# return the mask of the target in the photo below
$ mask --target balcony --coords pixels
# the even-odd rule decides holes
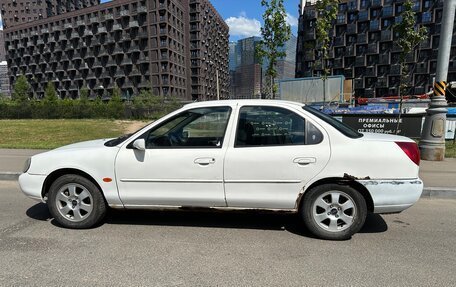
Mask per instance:
[[[130,58],[126,57],[125,57],[121,63],[122,66],[126,66],[133,65],[132,60]]]
[[[117,47],[116,47],[112,54],[115,55],[119,55],[124,54],[123,50],[121,49],[123,48]]]
[[[369,11],[367,10],[365,10],[358,13],[358,22],[369,21]]]
[[[388,81],[387,77],[379,77],[377,78],[376,87],[379,88],[387,88],[388,86]]]
[[[130,53],[136,53],[140,52],[140,50],[138,46],[139,45],[132,45],[128,51]]]
[[[74,40],[75,39],[79,39],[80,37],[78,33],[77,32],[73,32],[71,35],[71,39]]]
[[[368,44],[368,46],[367,53],[370,54],[378,54],[379,52],[379,47],[378,43],[372,43]]]
[[[99,27],[97,33],[99,35],[107,34],[107,32],[106,27]]]
[[[344,69],[344,75],[345,77],[350,79],[354,78],[354,69],[352,68],[348,68]]]
[[[381,32],[381,41],[385,41],[384,42],[388,41],[392,41],[392,34],[391,30],[384,30],[382,31]]]
[[[381,7],[382,5],[382,0],[372,0],[371,3],[371,7],[374,8]]]
[[[365,85],[364,87],[364,79],[362,78],[357,78],[355,79],[354,80],[354,85],[355,89],[364,89]]]
[[[418,63],[416,67],[416,73],[419,74],[428,74],[429,72],[429,71],[427,63]]]
[[[419,49],[430,49],[432,48],[431,41],[429,38],[421,42],[419,47],[421,48]]]
[[[362,67],[366,66],[366,57],[364,56],[357,56],[355,60],[355,67]]]
[[[368,41],[367,34],[363,33],[359,34],[358,33],[357,42],[359,44],[367,44]]]
[[[133,68],[132,71],[131,71],[129,76],[134,77],[141,76],[141,74],[139,70],[135,68]]]
[[[102,66],[99,60],[95,60],[93,66],[92,67],[93,69],[98,68],[102,68]]]
[[[415,63],[416,59],[415,58],[415,53],[414,51],[406,55],[405,60],[406,63]]]
[[[125,73],[123,69],[117,69],[116,74],[115,72],[115,77],[117,78],[121,78],[125,77]]]
[[[333,68],[337,68],[336,69],[344,67],[343,66],[343,59],[334,59],[333,64]]]
[[[106,67],[113,67],[117,66],[116,62],[113,60],[109,60],[106,65]]]
[[[93,72],[89,72],[86,78],[88,80],[95,80],[96,78],[95,73]]]
[[[355,56],[355,48],[352,46],[347,46],[345,50],[345,56]]]
[[[314,61],[315,59],[315,53],[312,51],[306,51],[304,55],[304,60],[307,61]]]
[[[138,63],[142,64],[145,63],[149,63],[149,58],[144,56],[142,56],[138,59]]]
[[[357,32],[357,24],[350,24],[347,27],[347,29],[346,33],[349,34],[356,34]]]
[[[72,24],[70,23],[65,23],[64,25],[64,29],[72,29]]]
[[[86,37],[92,37],[93,35],[92,31],[90,29],[86,29],[83,36]]]
[[[139,28],[139,24],[138,21],[130,21],[129,24],[129,28]]]
[[[129,17],[130,15],[130,14],[129,10],[121,10],[120,12],[120,16],[123,17]]]
[[[379,56],[379,60],[380,64],[385,65],[390,64],[390,54],[388,53],[383,53],[385,54],[380,54]]]
[[[112,30],[115,31],[122,31],[122,26],[119,24],[114,24]]]
[[[147,7],[143,6],[139,6],[137,9],[137,12],[141,14],[146,13],[147,13]]]
[[[345,46],[345,37],[343,36],[338,36],[340,37],[335,37],[334,40],[334,46]]]
[[[110,21],[114,20],[114,15],[112,14],[105,14],[104,16],[104,20],[106,21]]]
[[[375,77],[377,76],[375,67],[368,67],[368,69],[367,67],[364,75],[367,77]]]
[[[393,64],[395,65],[391,65],[390,70],[390,75],[400,75],[401,71],[400,65],[398,64]]]

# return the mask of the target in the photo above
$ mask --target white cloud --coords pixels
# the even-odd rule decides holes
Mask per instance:
[[[298,19],[292,15],[288,13],[286,15],[286,22],[292,27],[297,27],[298,25]]]
[[[236,17],[230,17],[225,20],[230,29],[230,35],[233,36],[249,37],[254,36],[260,36],[261,25],[260,21],[254,18],[247,18],[245,12],[241,12],[240,16]]]

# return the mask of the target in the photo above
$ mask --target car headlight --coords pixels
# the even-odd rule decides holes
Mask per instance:
[[[29,169],[31,165],[31,158],[28,158],[25,163],[24,165],[23,172],[24,173],[26,173]]]

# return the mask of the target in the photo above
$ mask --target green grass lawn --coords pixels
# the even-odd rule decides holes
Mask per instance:
[[[128,122],[115,121],[111,120],[0,120],[0,148],[51,149],[72,143],[94,139],[116,137],[125,133],[128,128]]]
[[[445,157],[448,158],[456,158],[456,145],[455,141],[446,141],[446,148]]]

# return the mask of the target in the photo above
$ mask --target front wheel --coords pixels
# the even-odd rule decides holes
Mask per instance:
[[[107,210],[107,205],[101,192],[97,186],[88,179],[78,175],[70,175],[62,175],[51,185],[47,202],[50,213],[57,222],[64,227],[68,228],[79,229],[90,228],[99,223],[105,215]]]
[[[360,230],[364,224],[367,214],[367,208],[365,200],[359,192],[348,186],[333,184],[326,184],[310,189],[304,196],[300,210],[304,223],[311,233],[320,238],[332,240],[343,240],[348,239],[354,234]]]

